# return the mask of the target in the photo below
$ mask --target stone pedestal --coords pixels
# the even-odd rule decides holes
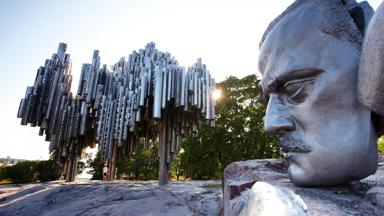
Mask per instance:
[[[287,164],[282,160],[277,160],[269,159],[267,160],[253,160],[234,162],[227,166],[224,172],[224,181],[223,208],[225,216],[250,215],[245,213],[245,209],[256,209],[261,212],[270,212],[271,206],[301,206],[299,210],[303,210],[308,215],[384,215],[384,163],[380,162],[376,174],[370,176],[358,182],[354,182],[348,185],[344,185],[332,187],[310,188],[304,188],[293,185],[290,181],[287,174]],[[263,183],[251,189],[255,182]],[[249,197],[256,201],[247,204]],[[276,205],[271,205],[271,200],[277,201]],[[304,201],[304,204],[296,205],[297,202]],[[292,196],[298,195],[295,199],[291,199]],[[263,202],[263,199],[268,199],[268,202]],[[261,213],[252,215],[265,215]],[[291,215],[287,213],[278,215]]]

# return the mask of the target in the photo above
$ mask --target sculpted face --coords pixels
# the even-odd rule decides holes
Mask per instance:
[[[340,184],[363,178],[375,172],[377,167],[377,153],[376,134],[371,121],[371,111],[357,102],[357,76],[360,53],[358,44],[336,37],[332,30],[324,30],[323,25],[327,21],[319,7],[309,4],[303,4],[286,14],[270,31],[261,45],[259,59],[259,68],[262,75],[261,83],[263,94],[269,98],[267,108],[264,125],[266,132],[280,137],[280,145],[289,163],[288,173],[292,183],[303,186],[319,186]]]

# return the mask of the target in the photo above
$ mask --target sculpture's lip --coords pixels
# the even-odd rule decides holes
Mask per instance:
[[[298,153],[308,153],[312,151],[312,147],[306,144],[300,139],[295,138],[292,134],[284,134],[284,135],[280,137],[279,142],[280,147],[282,152],[285,153],[291,153],[289,152]]]
[[[308,147],[298,146],[282,146],[281,149],[282,152],[285,153],[308,153],[312,151],[312,149]]]
[[[303,147],[303,145],[297,146],[292,146],[292,145],[288,147],[281,147],[281,151],[283,152],[283,158],[287,160],[289,164],[293,163],[297,163],[297,161],[299,158],[299,157],[312,151],[312,149],[308,147],[310,146],[304,145],[307,147]]]
[[[283,153],[284,159],[286,159],[289,163],[292,162],[296,161],[298,156],[301,154],[302,154],[304,153],[294,152],[286,152],[288,153]]]

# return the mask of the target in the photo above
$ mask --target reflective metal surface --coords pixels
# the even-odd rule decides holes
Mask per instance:
[[[103,161],[107,162],[110,169],[109,176],[113,179],[117,161],[123,156],[132,152],[142,138],[144,143],[155,140],[162,132],[160,144],[163,153],[159,155],[163,172],[167,172],[171,162],[180,146],[181,131],[196,131],[203,118],[209,122],[214,122],[214,115],[210,115],[214,109],[214,102],[206,101],[209,106],[201,106],[203,98],[208,98],[215,86],[202,84],[212,82],[208,71],[200,60],[186,72],[170,54],[161,52],[155,49],[155,43],[148,43],[145,48],[131,54],[126,62],[123,57],[108,70],[106,65],[100,67],[99,51],[94,51],[91,64],[83,64],[76,96],[73,96],[70,90],[72,79],[69,55],[65,54],[66,44],[60,44],[57,54],[53,54],[52,59],[46,61],[45,67],[40,67],[37,72],[37,76],[33,86],[28,87],[25,96],[21,101],[18,113],[22,125],[40,126],[39,135],[46,134],[46,140],[51,142],[50,148],[58,162],[64,164],[64,173],[68,181],[73,181],[76,171],[76,164],[83,149],[88,146],[94,147],[98,142]],[[167,173],[161,173],[162,177],[160,183],[166,183]],[[189,83],[193,83],[193,88],[190,87]]]
[[[261,85],[262,89],[262,97],[267,103],[267,107],[264,125],[266,132],[280,137],[280,145],[289,163],[288,173],[292,182],[301,186],[320,186],[342,184],[361,179],[375,172],[377,167],[377,147],[376,140],[377,136],[371,120],[371,110],[357,101],[357,86],[360,51],[365,27],[363,22],[358,23],[358,15],[362,21],[364,14],[369,14],[372,9],[352,1],[315,0],[313,1],[297,1],[280,16],[271,23],[263,37],[260,48],[259,67],[262,77]],[[362,13],[350,13],[357,10]]]

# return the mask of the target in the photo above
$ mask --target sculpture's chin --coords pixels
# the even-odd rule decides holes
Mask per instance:
[[[345,184],[362,179],[372,174],[374,174],[377,168],[377,162],[376,157],[372,157],[369,159],[365,160],[364,167],[363,169],[353,169],[353,167],[349,167],[344,169],[341,168],[337,170],[328,170],[328,172],[321,172],[320,170],[312,168],[306,162],[305,166],[300,166],[300,164],[290,161],[288,169],[288,176],[292,183],[298,186],[305,187],[330,186]]]
[[[316,184],[314,180],[311,176],[312,172],[308,172],[308,161],[303,161],[303,157],[304,155],[300,153],[289,153],[288,162],[289,162],[288,173],[289,178],[293,184],[304,187],[317,186],[313,184],[315,183]],[[300,165],[303,164],[303,166]]]
[[[288,173],[289,179],[290,179],[292,183],[298,186],[303,187],[328,186],[338,184],[340,183],[338,183],[330,181],[322,181],[321,177],[317,176],[316,178],[316,173],[310,172],[309,171],[304,169],[299,165],[295,163],[291,163],[289,164]]]
[[[292,183],[298,186],[306,187],[307,186],[311,186],[308,181],[308,179],[305,174],[305,172],[298,164],[290,162],[289,164],[288,171],[288,176]]]

